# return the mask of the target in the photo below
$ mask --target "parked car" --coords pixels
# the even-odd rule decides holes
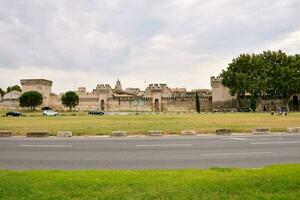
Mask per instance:
[[[11,112],[7,112],[6,115],[7,116],[11,116],[15,117],[22,116],[22,113],[15,111],[9,111]]]
[[[278,112],[284,113],[287,112],[287,107],[283,106],[278,108]]]
[[[283,107],[285,106],[281,107],[278,107],[277,111],[277,115],[287,115],[288,111],[287,113],[287,107]]]
[[[242,107],[238,109],[238,112],[251,112],[252,110],[250,108],[246,107]]]
[[[44,116],[57,116],[58,114],[58,113],[52,110],[45,110],[43,113]]]
[[[41,110],[45,111],[46,110],[51,110],[51,108],[46,106],[47,107],[43,107]]]
[[[89,111],[88,114],[91,115],[104,115],[104,112],[100,111],[95,111],[97,110],[93,111]]]

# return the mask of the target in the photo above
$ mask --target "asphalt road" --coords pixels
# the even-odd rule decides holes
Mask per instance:
[[[289,163],[300,163],[300,135],[284,134],[266,136],[212,136],[208,137],[198,136],[174,136],[158,138],[97,138],[77,137],[61,139],[53,137],[41,139],[37,138],[22,138],[18,137],[6,138],[0,138],[0,168],[3,169],[169,169],[192,168],[207,168],[216,166],[223,167],[260,167],[272,164]]]

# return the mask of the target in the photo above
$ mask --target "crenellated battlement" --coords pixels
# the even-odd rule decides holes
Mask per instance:
[[[167,88],[167,84],[163,84],[159,83],[161,84],[149,84],[149,85],[146,90],[150,90],[155,91],[164,90],[162,89]]]
[[[30,85],[30,86],[33,85],[43,85],[52,86],[52,81],[44,79],[24,79],[20,80],[22,86],[27,85],[25,86]]]
[[[222,84],[222,78],[220,76],[214,77],[216,76],[212,76],[211,79],[211,87],[216,88],[221,86]]]
[[[98,84],[96,88],[97,91],[97,89],[102,90],[106,90],[111,89],[111,86],[108,84]]]

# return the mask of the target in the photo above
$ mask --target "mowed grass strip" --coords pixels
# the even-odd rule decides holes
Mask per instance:
[[[111,200],[118,199],[131,199],[129,200],[148,199],[162,200],[169,199],[175,200],[194,199],[295,199],[299,199],[300,195],[300,165],[295,164],[293,165],[281,165],[268,167],[261,169],[228,169],[216,168],[208,170],[195,170],[129,171],[4,171],[0,171],[0,200],[24,200],[65,199],[96,200],[107,199]]]
[[[35,113],[34,116],[20,117],[0,117],[0,130],[7,130],[11,131],[16,135],[24,135],[29,131],[48,131],[53,134],[60,130],[68,130],[72,131],[74,135],[102,135],[109,134],[113,131],[118,130],[124,130],[131,134],[144,134],[151,130],[160,130],[164,133],[170,134],[179,133],[183,130],[195,130],[200,133],[214,133],[217,128],[231,128],[233,132],[251,132],[252,129],[256,127],[270,127],[273,132],[279,132],[286,131],[288,127],[300,127],[300,113],[291,113],[287,116],[272,116],[267,113],[213,113],[191,114],[148,114],[117,116],[103,115],[105,116],[90,116],[85,113],[77,113],[78,116],[74,116],[76,113],[61,113],[65,116],[49,117],[44,117]]]

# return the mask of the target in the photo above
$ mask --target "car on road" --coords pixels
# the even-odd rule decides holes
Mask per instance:
[[[6,115],[6,116],[10,116],[17,117],[22,116],[22,113],[15,111],[9,111],[11,112],[7,112]]]
[[[89,111],[88,114],[91,115],[104,115],[104,112],[100,111],[99,111],[93,110],[95,111]]]
[[[45,110],[43,113],[44,116],[57,116],[58,114],[58,113],[52,110]]]

